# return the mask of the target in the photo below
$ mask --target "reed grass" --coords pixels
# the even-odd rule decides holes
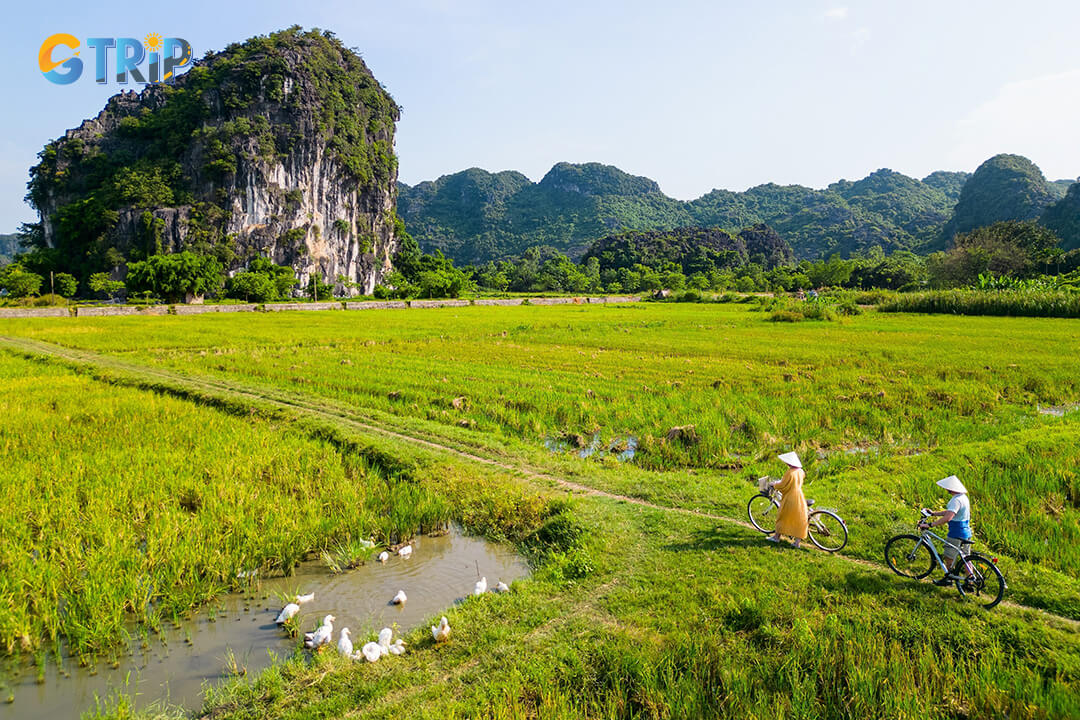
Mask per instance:
[[[879,309],[884,312],[941,313],[965,315],[1016,316],[1070,318],[1080,318],[1080,294],[1074,290],[1032,289],[990,291],[960,289],[900,294],[893,299],[880,305]]]

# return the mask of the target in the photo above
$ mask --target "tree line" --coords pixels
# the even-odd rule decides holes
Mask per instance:
[[[957,235],[949,249],[924,256],[901,250],[887,254],[878,246],[844,257],[836,255],[824,260],[794,261],[786,244],[767,226],[754,226],[735,236],[716,229],[687,228],[665,231],[619,233],[595,242],[579,263],[551,247],[531,246],[517,258],[458,267],[439,251],[424,254],[411,236],[403,232],[392,270],[374,290],[376,299],[455,297],[475,293],[647,293],[662,290],[785,292],[825,288],[912,290],[974,287],[988,290],[1021,281],[1065,274],[1080,269],[1080,250],[1064,251],[1054,232],[1033,221],[1005,221]],[[262,303],[304,296],[328,301],[336,291],[357,287],[345,278],[313,278],[301,289],[293,270],[262,257],[253,258],[243,270],[228,278],[218,258],[187,251],[154,255],[130,264],[122,281],[101,272],[88,277],[83,297],[114,298],[122,294],[132,300],[180,302],[196,297],[228,298]],[[0,269],[0,291],[14,299],[37,296],[47,291],[65,299],[78,295],[79,281],[68,273],[37,274],[18,256]]]

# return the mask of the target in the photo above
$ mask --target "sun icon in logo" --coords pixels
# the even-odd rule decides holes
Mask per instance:
[[[144,46],[149,51],[156,51],[162,48],[162,39],[160,34],[154,33],[148,33],[144,38]]]

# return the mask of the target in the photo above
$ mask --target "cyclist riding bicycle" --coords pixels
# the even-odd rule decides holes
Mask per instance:
[[[973,536],[970,526],[971,507],[966,488],[954,474],[935,483],[949,492],[952,496],[944,511],[929,512],[931,516],[938,518],[930,522],[921,521],[918,528],[923,529],[948,524],[947,543],[944,548],[943,557],[944,563],[948,571],[943,578],[934,583],[939,586],[947,586],[963,577],[953,574],[952,567],[958,555],[967,555],[971,552]]]

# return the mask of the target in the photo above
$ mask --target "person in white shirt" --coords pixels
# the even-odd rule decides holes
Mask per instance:
[[[959,555],[966,555],[971,552],[973,537],[970,525],[971,507],[966,488],[955,475],[951,475],[935,483],[949,492],[951,496],[945,510],[931,512],[930,516],[938,518],[930,522],[921,521],[918,528],[923,529],[948,524],[947,540],[951,543],[944,546],[943,559],[947,569],[946,575],[934,584],[943,586],[948,585],[958,579],[952,572],[952,566]]]

